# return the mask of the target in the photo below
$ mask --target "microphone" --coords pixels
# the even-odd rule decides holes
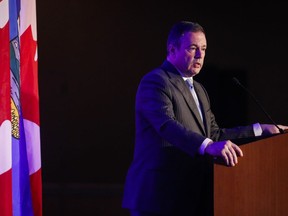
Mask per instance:
[[[247,92],[254,101],[261,109],[264,113],[277,128],[282,135],[285,131],[277,125],[271,117],[266,111],[264,108],[251,92],[245,87],[243,86],[237,78],[233,77],[233,81],[239,86]]]

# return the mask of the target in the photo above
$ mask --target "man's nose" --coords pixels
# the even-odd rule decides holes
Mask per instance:
[[[201,58],[201,54],[202,56],[200,49],[197,49],[195,54],[195,58]]]

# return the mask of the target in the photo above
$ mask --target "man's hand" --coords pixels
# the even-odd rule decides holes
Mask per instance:
[[[261,134],[275,134],[280,133],[279,129],[274,125],[268,124],[261,124],[261,126],[263,133]],[[282,125],[277,125],[279,128],[285,131],[286,130],[288,130],[288,126]]]
[[[228,141],[212,142],[209,143],[205,149],[205,153],[206,153],[212,156],[221,157],[223,158],[227,166],[235,166],[238,162],[238,156],[243,156],[243,153],[239,146],[238,146],[229,140]]]

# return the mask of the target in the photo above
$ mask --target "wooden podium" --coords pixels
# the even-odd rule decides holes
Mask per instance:
[[[214,216],[283,216],[288,215],[288,133],[285,133],[265,138],[240,145],[244,155],[243,157],[239,158],[238,164],[234,167],[229,167],[214,162]]]

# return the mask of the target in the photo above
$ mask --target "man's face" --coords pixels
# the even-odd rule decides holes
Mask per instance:
[[[186,32],[182,37],[180,41],[180,47],[174,47],[173,59],[173,63],[181,72],[184,76],[188,76],[188,77],[197,75],[200,71],[203,65],[204,61],[205,53],[207,46],[206,38],[204,33],[202,32]]]

